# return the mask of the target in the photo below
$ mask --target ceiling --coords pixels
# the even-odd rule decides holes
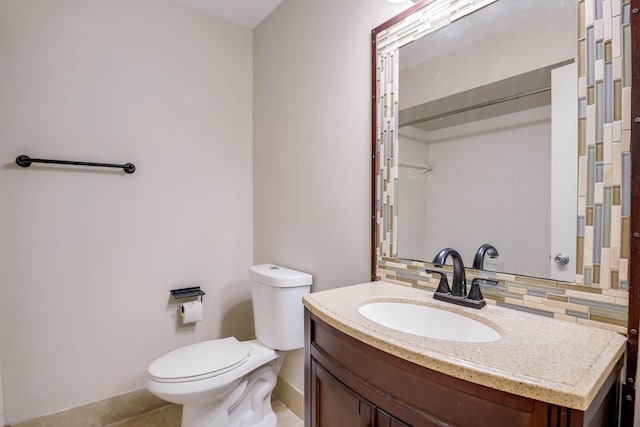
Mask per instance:
[[[176,0],[224,19],[249,28],[253,29],[265,18],[280,4],[282,0]]]

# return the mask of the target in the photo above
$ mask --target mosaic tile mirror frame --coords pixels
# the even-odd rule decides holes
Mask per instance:
[[[483,286],[482,290],[489,303],[551,317],[598,326],[626,333],[629,307],[629,273],[631,218],[631,14],[630,0],[576,0],[578,25],[577,46],[579,109],[578,130],[578,228],[576,246],[577,264],[576,281],[571,283],[509,274],[467,269],[467,277],[490,277],[498,280],[498,286]],[[397,257],[398,131],[398,102],[399,48],[464,16],[500,0],[423,0],[402,14],[373,30],[373,114],[372,130],[374,153],[372,211],[372,279],[435,290],[438,282],[424,270],[432,266],[427,262],[402,259]]]

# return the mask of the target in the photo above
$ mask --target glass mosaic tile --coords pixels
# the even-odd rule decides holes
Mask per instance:
[[[591,286],[592,284],[592,268],[590,267],[586,268],[584,268],[584,284],[587,286]]]
[[[595,85],[595,102],[596,110],[595,114],[596,126],[596,141],[599,142],[603,141],[604,137],[605,105],[604,81],[597,81]]]
[[[605,187],[604,190],[603,214],[602,223],[602,247],[609,248],[611,240],[611,216],[612,194],[611,187]]]
[[[595,170],[596,158],[596,151],[594,145],[587,148],[587,205],[588,206],[593,205],[594,201]]]
[[[601,183],[603,182],[604,174],[604,164],[602,163],[596,163],[596,167],[595,182],[597,183]]]
[[[622,120],[622,81],[617,80],[613,82],[613,120],[618,121]]]
[[[630,244],[629,239],[631,227],[630,226],[630,218],[623,216],[621,223],[621,241],[620,239],[621,250],[620,254],[621,258],[628,259],[630,255]]]
[[[631,9],[630,7],[630,3],[626,3],[622,5],[622,25],[626,25],[630,24],[630,13]]]
[[[587,82],[588,86],[594,85],[595,81],[595,63],[596,59],[595,44],[595,31],[594,27],[587,28],[586,48]]]
[[[610,62],[606,62],[605,64],[604,95],[603,93],[604,109],[604,122],[609,123],[613,123],[613,64]]]
[[[594,16],[595,20],[599,20],[603,18],[603,5],[602,0],[594,0]]]
[[[596,43],[596,52],[595,59],[598,60],[604,60],[604,41],[599,41],[597,42]]]
[[[581,118],[586,118],[586,114],[587,102],[586,98],[581,98],[578,100],[579,108],[578,106],[579,116]]]
[[[632,72],[631,67],[631,28],[629,25],[625,25],[622,30],[622,34],[623,54],[623,87],[630,87],[631,85]]]
[[[594,233],[593,256],[593,263],[600,263],[601,259],[602,239],[602,204],[596,204],[594,208]]]
[[[616,289],[620,288],[619,287],[619,280],[618,271],[611,271],[611,279],[610,284],[611,282],[611,288]]]
[[[577,228],[577,236],[584,236],[585,224],[585,218],[584,216],[580,216],[578,217]]]
[[[622,175],[621,196],[622,216],[630,216],[631,212],[631,154],[627,152],[622,154]]]
[[[542,310],[530,308],[529,307],[521,306],[505,302],[498,302],[497,305],[503,307],[511,308],[516,310],[530,313],[547,317],[553,317],[553,313]]]
[[[587,319],[589,318],[589,314],[587,313],[580,312],[571,310],[566,310],[566,314],[570,316],[575,317]]]

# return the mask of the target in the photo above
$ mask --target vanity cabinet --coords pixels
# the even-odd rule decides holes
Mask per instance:
[[[388,414],[350,389],[325,370],[316,360],[311,360],[312,394],[312,412],[316,414],[314,426],[354,426],[397,427],[409,427],[409,425]]]
[[[609,375],[588,409],[584,411],[567,408],[508,393],[452,377],[410,362],[366,344],[336,329],[305,309],[305,427],[357,427],[484,426],[509,427],[524,426],[567,427],[590,426],[618,426],[618,388],[620,364]]]

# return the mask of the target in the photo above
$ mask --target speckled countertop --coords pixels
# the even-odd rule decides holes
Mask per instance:
[[[579,410],[586,410],[597,392],[624,352],[626,338],[615,332],[490,305],[480,310],[461,307],[432,299],[432,292],[381,282],[372,282],[306,295],[303,299],[304,305],[315,315],[337,329],[365,343],[413,363],[471,382],[518,395]],[[494,342],[480,343],[453,342],[427,338],[390,329],[368,319],[358,312],[358,308],[368,302],[397,301],[426,305],[459,313],[493,327],[503,338]]]

